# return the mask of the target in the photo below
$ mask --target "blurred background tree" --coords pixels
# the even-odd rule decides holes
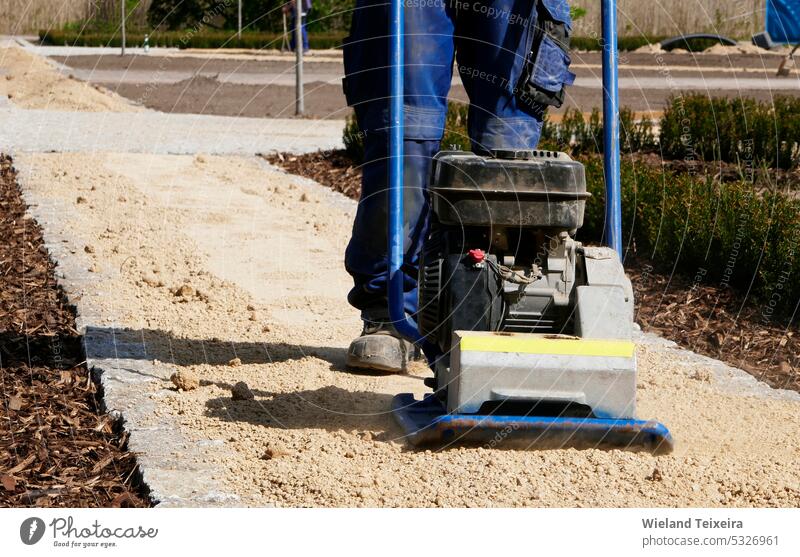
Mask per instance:
[[[151,27],[166,30],[175,30],[191,28],[203,23],[210,28],[232,30],[237,28],[238,16],[238,0],[151,0],[148,12],[148,21]],[[356,0],[312,0],[312,8],[308,16],[308,28],[310,32],[339,31],[346,31],[349,27],[352,10]],[[282,13],[281,8],[285,0],[243,0],[242,7],[243,28],[247,31],[282,31]]]

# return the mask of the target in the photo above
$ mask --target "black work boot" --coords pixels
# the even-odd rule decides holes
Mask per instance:
[[[381,312],[362,312],[362,319],[364,323],[362,334],[352,342],[349,347],[346,362],[347,368],[358,369],[376,370],[397,373],[405,372],[409,362],[420,358],[420,352],[414,344],[399,337],[385,311]]]

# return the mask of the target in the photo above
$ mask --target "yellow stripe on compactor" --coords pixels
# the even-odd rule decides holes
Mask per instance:
[[[466,332],[461,332],[460,347],[462,351],[496,352],[511,353],[612,357],[633,357],[635,349],[634,343],[622,340],[555,338],[544,338],[539,336],[517,335],[512,336],[493,334],[471,335]]]

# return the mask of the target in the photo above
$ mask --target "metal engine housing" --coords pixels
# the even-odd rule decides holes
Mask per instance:
[[[440,152],[434,159],[429,190],[434,216],[420,260],[418,325],[422,334],[442,352],[436,364],[436,389],[447,398],[449,411],[476,412],[486,402],[525,398],[520,392],[537,393],[536,398],[547,398],[539,377],[535,389],[519,385],[521,373],[505,374],[513,383],[501,384],[504,380],[493,377],[487,390],[485,377],[472,374],[452,358],[467,357],[459,345],[462,331],[492,331],[504,334],[566,335],[588,339],[631,340],[633,318],[633,291],[615,251],[608,248],[584,246],[572,238],[583,222],[585,204],[588,197],[583,166],[564,153],[533,151],[497,151],[484,155],[455,151]],[[621,395],[602,414],[632,415],[636,380],[632,374],[634,389],[617,389]],[[614,360],[614,368],[626,376],[635,371],[635,361]],[[580,405],[597,398],[585,394],[574,396],[572,401]],[[595,360],[583,364],[584,369],[602,370],[603,363]],[[559,392],[578,392],[576,385],[566,386],[561,381]],[[550,357],[549,374],[557,371]],[[574,381],[586,381],[585,374]],[[476,391],[483,380],[484,389]]]

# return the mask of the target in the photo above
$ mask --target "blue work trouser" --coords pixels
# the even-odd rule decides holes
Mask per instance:
[[[309,40],[307,31],[306,26],[306,17],[307,16],[303,15],[301,21],[301,31],[303,48],[304,52],[309,50]],[[296,34],[295,26],[296,24],[296,16],[292,15],[290,23],[290,29],[289,33],[290,37],[290,48],[293,52],[295,50]]]
[[[559,102],[538,102],[542,97],[563,95],[563,87],[575,78],[568,70],[569,56],[557,43],[536,34],[545,21],[560,26],[562,36],[570,34],[571,24],[567,0],[483,0],[475,3],[457,0],[405,0],[405,91],[404,165],[406,310],[410,315],[416,312],[416,279],[420,249],[426,233],[430,211],[426,192],[431,158],[437,152],[443,134],[454,59],[469,99],[468,132],[473,151],[506,148],[536,148],[546,105]],[[353,16],[351,34],[344,42],[345,94],[364,135],[365,156],[361,198],[344,261],[355,282],[347,300],[367,317],[386,307],[387,261],[387,221],[388,25],[386,0],[358,0]],[[520,84],[529,79],[535,82],[538,101],[521,93]]]

